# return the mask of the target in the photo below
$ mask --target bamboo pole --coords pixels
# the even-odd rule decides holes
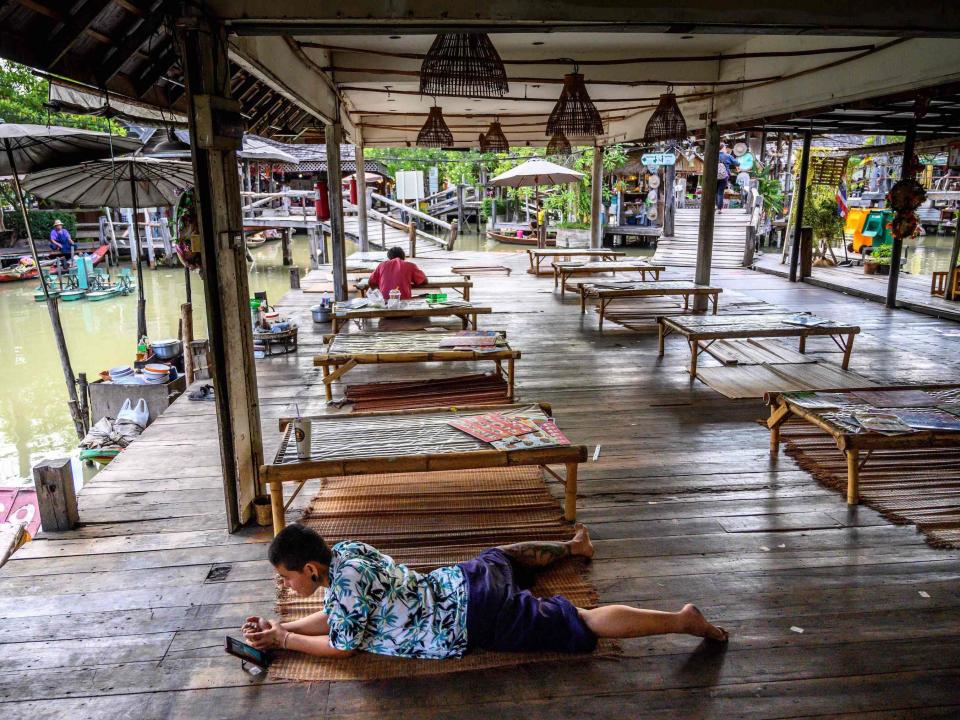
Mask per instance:
[[[15,191],[20,208],[33,260],[38,271],[63,372],[68,396],[68,408],[79,439],[83,439],[85,433],[77,393],[76,383],[59,314],[57,299],[50,295],[40,262],[30,227],[21,185],[13,153],[9,141],[5,139],[4,144],[11,170]]]
[[[138,196],[135,178],[135,169],[131,161],[128,168],[131,193],[132,211],[131,215],[132,223],[130,236],[131,240],[131,247],[136,247],[136,265],[138,292],[137,315],[137,340],[147,335],[146,321],[145,300],[139,226]]]
[[[192,385],[194,373],[192,352],[190,350],[194,339],[193,328],[192,304],[188,302],[181,304],[182,346],[185,349],[184,354],[184,371],[187,385]]]

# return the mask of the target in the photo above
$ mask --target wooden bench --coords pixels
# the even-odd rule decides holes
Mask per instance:
[[[471,290],[473,283],[470,278],[456,275],[450,276],[428,276],[427,281],[423,284],[412,287],[414,294],[424,290],[438,290],[447,288],[459,291],[464,300],[469,300]],[[369,288],[369,278],[364,278],[354,283],[354,285],[361,297],[365,297]]]
[[[332,317],[332,332],[337,333],[344,324],[352,320],[361,321],[367,319],[420,317],[458,317],[461,321],[463,329],[470,327],[477,328],[477,315],[493,313],[489,306],[475,306],[468,303],[451,305],[431,304],[424,300],[402,300],[397,308],[378,307],[342,308],[335,305]]]
[[[314,365],[322,368],[326,399],[332,400],[332,384],[358,365],[369,364],[381,364],[441,362],[490,361],[495,362],[498,373],[502,374],[504,361],[506,363],[507,401],[513,401],[515,362],[522,354],[506,342],[505,333],[501,333],[499,343],[491,349],[478,348],[460,349],[439,346],[444,339],[456,336],[455,332],[443,333],[416,331],[357,333],[325,335],[324,339],[328,344],[324,352],[314,357]]]
[[[403,472],[422,472],[519,466],[540,466],[565,484],[564,517],[571,522],[575,520],[578,464],[587,460],[587,448],[582,445],[559,445],[547,447],[501,450],[447,424],[450,420],[491,412],[499,412],[543,419],[551,418],[551,406],[542,404],[522,404],[369,412],[311,417],[311,458],[304,460],[298,459],[290,418],[280,418],[280,429],[284,434],[273,462],[261,467],[261,480],[270,490],[274,534],[285,526],[285,511],[306,481],[325,477]],[[283,483],[297,483],[297,488],[288,502],[284,501]],[[565,477],[561,477],[547,467],[554,464],[565,464]]]
[[[627,272],[635,272],[640,273],[642,282],[647,280],[647,273],[651,273],[655,280],[659,280],[660,272],[665,271],[667,267],[659,265],[652,265],[643,261],[628,261],[619,260],[606,262],[568,263],[553,263],[555,288],[559,285],[562,297],[565,293],[567,280],[572,276],[593,275],[608,273]]]
[[[560,259],[564,258],[583,257],[593,258],[604,261],[613,261],[620,257],[625,256],[626,252],[601,249],[585,249],[565,248],[537,249],[527,249],[530,263],[530,267],[527,272],[534,275],[551,274],[553,270],[541,271],[540,267],[543,260],[549,258]]]
[[[581,313],[585,314],[587,297],[598,299],[599,329],[602,333],[605,313],[607,306],[616,299],[657,296],[682,296],[684,300],[684,310],[688,310],[690,297],[701,295],[706,296],[712,301],[713,315],[718,311],[718,296],[722,292],[721,288],[698,285],[689,281],[667,281],[645,282],[622,281],[606,283],[578,283],[577,287],[581,297]]]
[[[847,370],[853,347],[854,336],[860,332],[860,327],[827,321],[816,325],[799,325],[787,321],[799,314],[741,315],[719,315],[688,317],[657,317],[659,336],[659,356],[664,355],[664,343],[666,336],[672,333],[683,335],[690,345],[691,355],[689,370],[692,379],[696,377],[698,355],[719,339],[794,337],[799,338],[799,352],[804,353],[807,338],[813,336],[826,336],[832,338],[843,352],[842,368]]]

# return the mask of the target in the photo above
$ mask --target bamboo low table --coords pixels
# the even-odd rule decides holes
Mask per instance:
[[[380,308],[366,307],[337,311],[336,306],[332,318],[332,329],[336,334],[343,325],[353,320],[360,321],[367,319],[388,318],[423,317],[457,317],[462,321],[462,328],[477,327],[477,315],[482,314],[489,314],[493,311],[489,306],[428,304],[425,300],[412,299],[399,302],[400,306],[396,308]]]
[[[332,400],[332,383],[339,379],[356,366],[365,364],[485,361],[494,361],[499,374],[503,375],[507,383],[507,401],[512,402],[514,393],[515,361],[521,357],[520,350],[511,347],[505,341],[486,351],[482,348],[468,349],[441,348],[440,344],[443,339],[455,336],[455,332],[443,333],[416,331],[335,334],[324,336],[328,343],[326,351],[314,357],[314,365],[322,368],[327,401]],[[506,366],[505,374],[503,368],[505,362]]]
[[[541,271],[540,267],[543,260],[547,258],[557,259],[562,258],[583,257],[592,258],[604,261],[614,261],[618,258],[625,256],[626,252],[601,249],[551,248],[545,249],[531,248],[527,250],[530,263],[529,273],[536,275],[545,274],[551,274],[553,270]]]
[[[691,356],[689,371],[692,379],[696,377],[698,355],[719,339],[799,337],[799,352],[804,354],[807,338],[813,336],[829,336],[844,353],[841,365],[844,370],[848,368],[855,335],[860,332],[860,327],[828,321],[820,325],[796,325],[785,321],[798,313],[785,314],[685,316],[681,317],[657,317],[659,332],[659,356],[664,355],[664,341],[667,335],[675,333],[685,336],[690,346]]]
[[[764,398],[772,411],[766,425],[770,430],[770,455],[779,454],[780,430],[783,423],[791,417],[800,418],[828,433],[836,442],[838,449],[846,456],[847,470],[847,503],[855,506],[859,501],[859,474],[868,461],[873,451],[887,449],[919,449],[941,447],[960,447],[960,432],[943,430],[921,430],[893,435],[888,435],[863,430],[852,416],[852,408],[824,409],[804,408],[793,399],[782,393],[771,393]],[[925,391],[946,403],[960,403],[960,385],[933,385],[927,386],[904,385],[878,388],[831,390],[829,394],[868,392],[872,395],[908,391]],[[864,404],[859,409],[897,412],[894,408],[885,408]]]
[[[424,290],[437,290],[447,288],[457,290],[465,301],[470,299],[470,294],[473,284],[469,277],[455,275],[449,276],[428,276],[427,281],[423,284],[415,286],[411,289],[415,293]],[[361,297],[365,297],[369,288],[369,278],[364,278],[353,284],[358,291]]]
[[[392,411],[367,412],[311,417],[311,457],[307,460],[298,460],[290,417],[280,419],[280,428],[284,435],[273,462],[261,467],[261,480],[270,490],[274,533],[278,533],[285,525],[285,511],[306,481],[325,477],[403,472],[421,472],[520,466],[543,466],[546,471],[565,482],[564,518],[569,521],[575,520],[578,464],[587,460],[587,448],[582,445],[564,445],[527,449],[500,450],[447,424],[452,419],[491,412],[520,414],[536,418],[552,417],[549,404],[513,404]],[[283,483],[298,483],[290,501],[284,502]],[[565,478],[561,478],[546,466],[565,464]]]
[[[581,313],[585,314],[587,297],[598,299],[599,329],[602,333],[606,307],[615,300],[625,298],[660,296],[682,296],[684,300],[684,310],[688,310],[691,296],[707,296],[712,303],[714,315],[718,311],[718,296],[722,292],[721,288],[699,285],[689,281],[664,281],[644,282],[623,281],[606,283],[577,283],[581,298]]]
[[[565,293],[567,280],[572,276],[593,275],[606,273],[629,272],[640,272],[642,282],[647,280],[647,273],[651,273],[654,280],[659,280],[660,272],[665,271],[665,266],[652,265],[641,261],[631,261],[617,260],[606,262],[568,263],[554,263],[553,268],[555,284],[555,288],[559,285],[562,297]]]

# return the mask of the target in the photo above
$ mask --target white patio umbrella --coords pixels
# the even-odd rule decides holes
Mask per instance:
[[[130,152],[140,147],[139,141],[114,136],[110,134],[75,128],[26,124],[0,123],[0,143],[4,152],[0,156],[0,176],[11,176],[20,208],[31,253],[40,278],[68,391],[68,406],[79,437],[85,435],[85,421],[80,412],[75,380],[61,324],[56,300],[50,296],[30,227],[19,174],[111,155],[116,151]]]
[[[514,187],[535,187],[535,201],[539,207],[539,186],[565,184],[580,180],[585,174],[540,158],[533,158],[491,179],[489,183],[495,186]],[[538,247],[544,247],[546,239],[545,228],[538,228]]]
[[[141,258],[139,225],[137,218],[140,206],[174,205],[182,192],[193,185],[194,177],[191,164],[183,161],[158,159],[136,156],[125,156],[111,160],[98,160],[69,167],[53,169],[28,175],[24,181],[24,187],[36,196],[78,207],[131,207],[133,212],[131,255],[136,247],[136,264],[138,283],[138,338],[146,335],[145,301]]]

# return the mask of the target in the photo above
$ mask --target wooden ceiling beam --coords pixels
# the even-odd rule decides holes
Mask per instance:
[[[100,84],[106,85],[115,77],[125,63],[132,57],[139,52],[141,47],[155,34],[162,25],[165,19],[165,12],[166,0],[161,0],[152,6],[150,13],[124,40],[101,60],[99,69],[96,71]]]
[[[134,89],[137,97],[143,97],[147,92],[178,60],[177,52],[171,39],[169,39],[153,54],[153,58],[146,68],[134,82]]]
[[[75,45],[84,34],[90,31],[92,24],[107,7],[111,5],[111,0],[88,0],[77,10],[72,11],[70,16],[64,21],[45,43],[51,48],[45,63],[45,69],[52,70]]]

